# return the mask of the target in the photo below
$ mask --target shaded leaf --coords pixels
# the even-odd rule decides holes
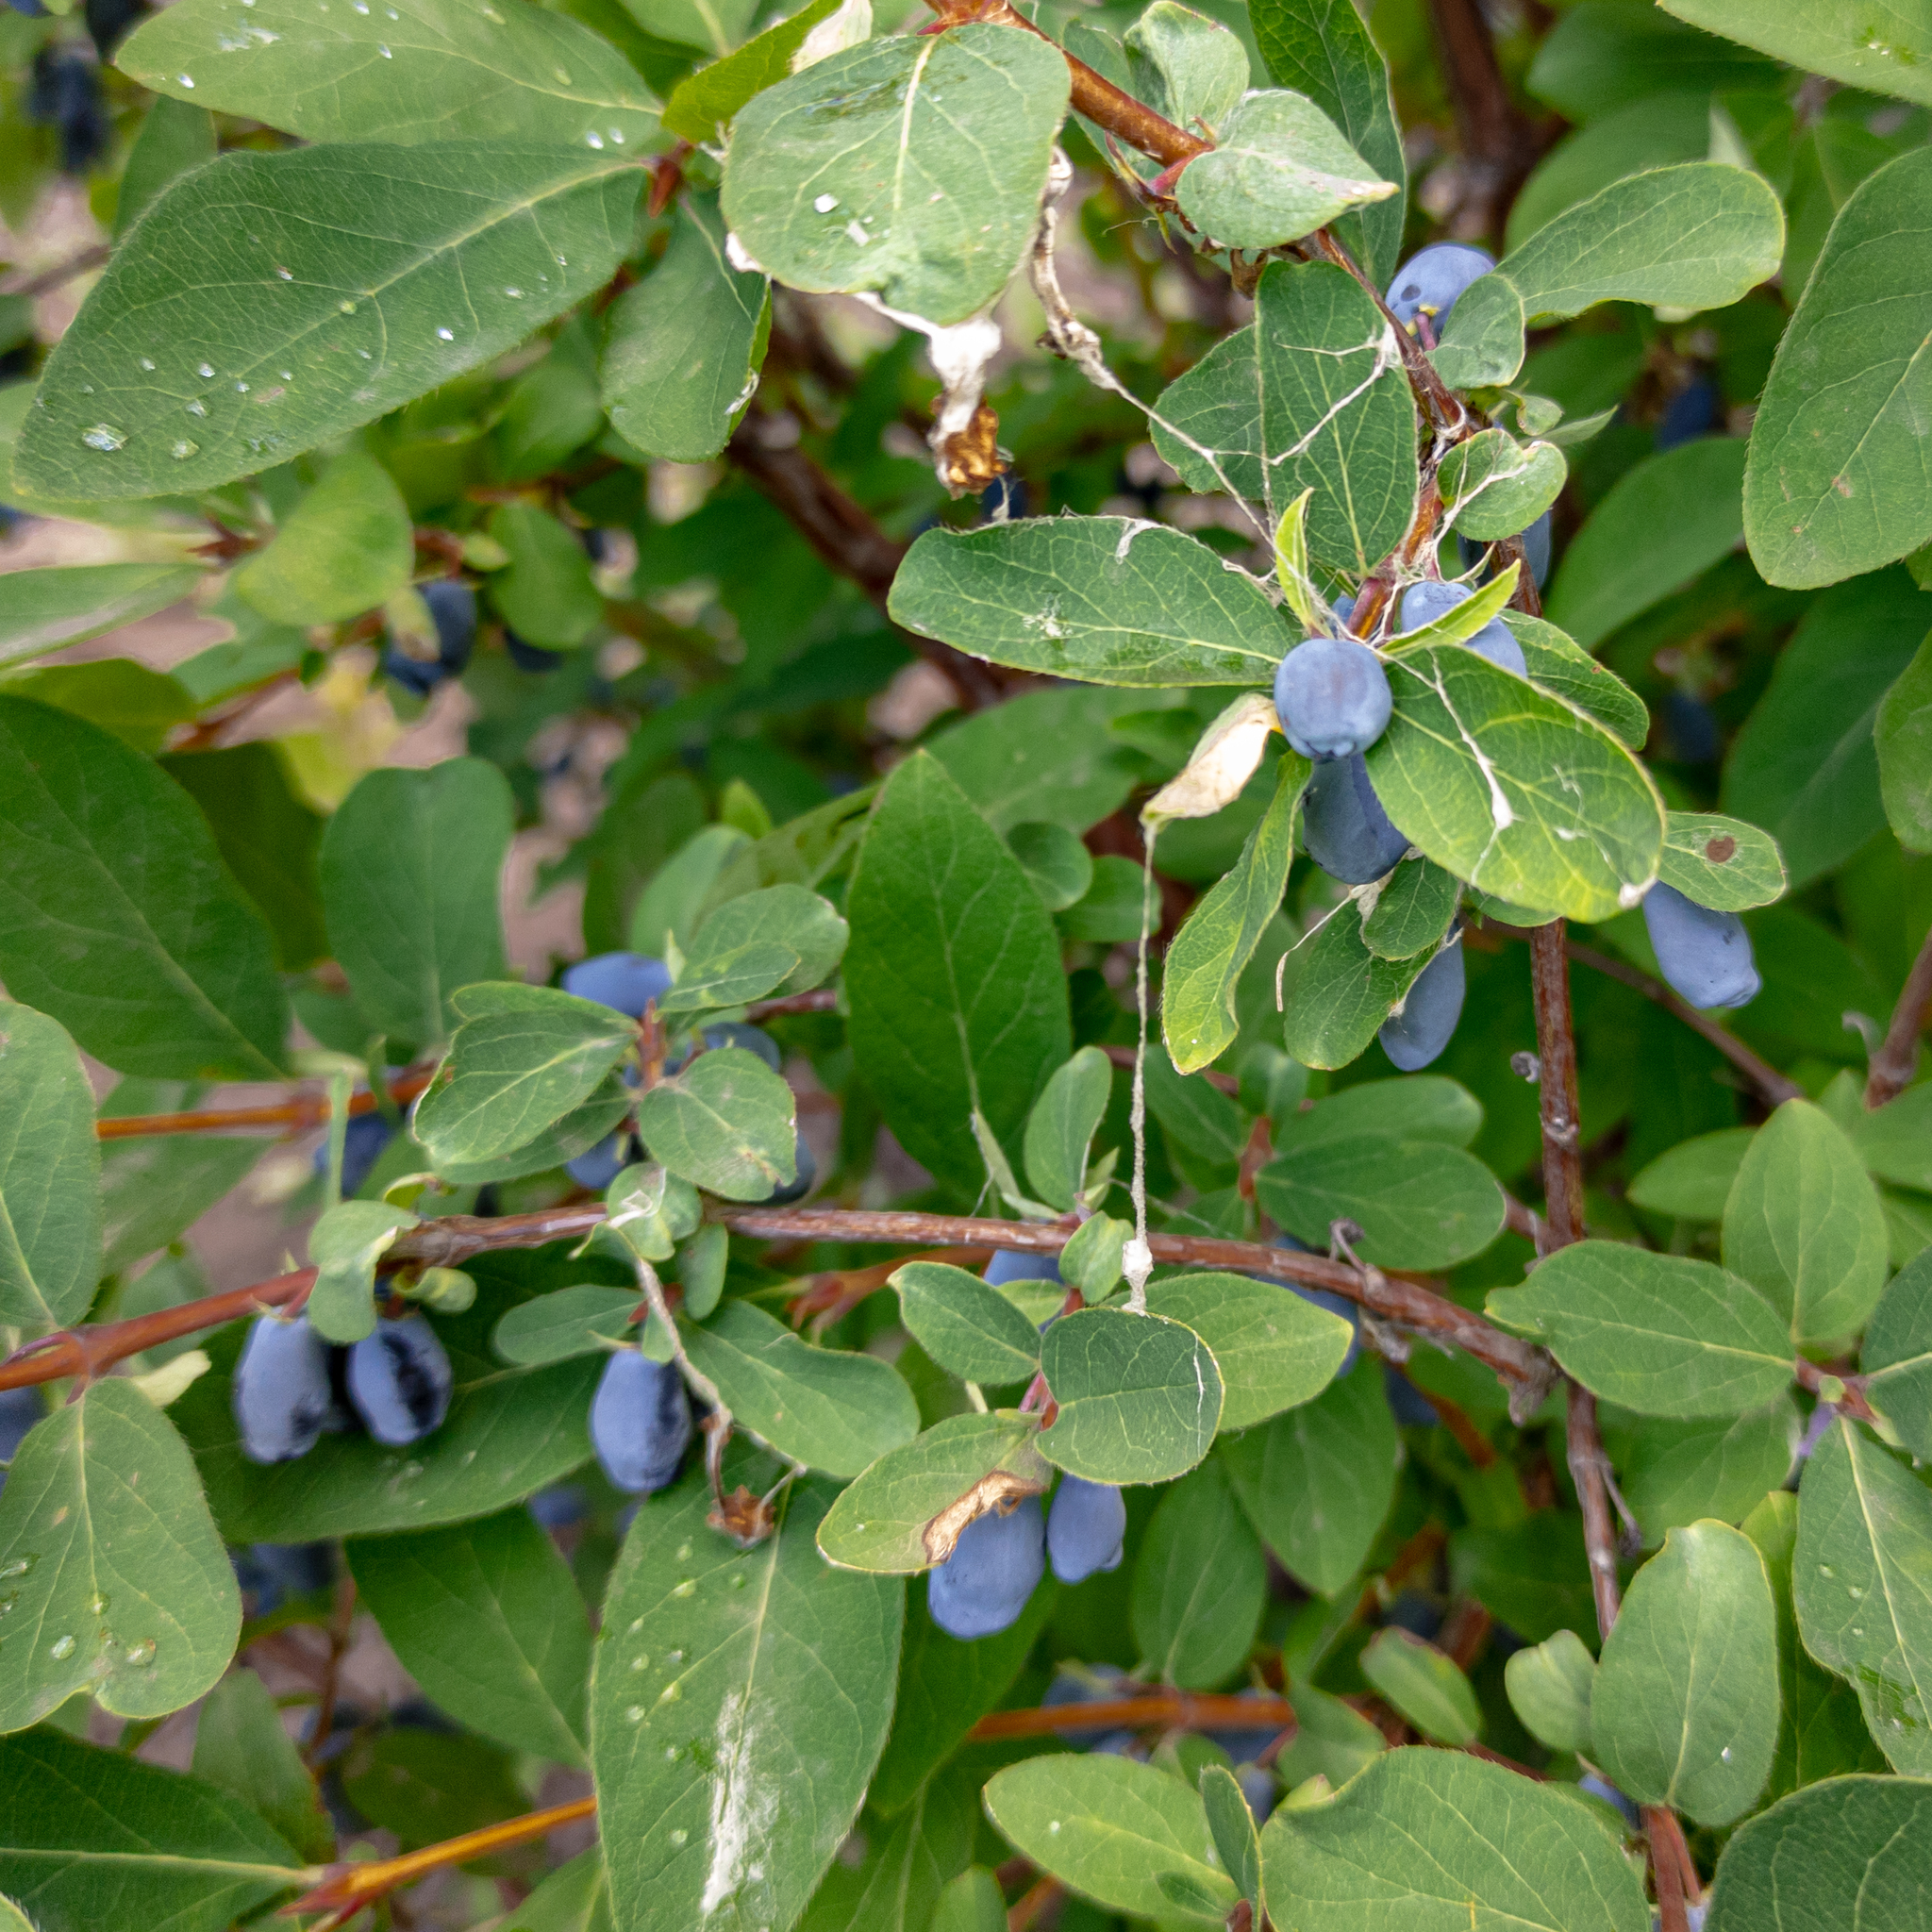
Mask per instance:
[[[118,563],[15,570],[0,577],[0,664],[17,663],[65,645],[80,642],[160,610],[191,593],[206,574],[192,564]]]
[[[0,1002],[0,1320],[37,1334],[75,1321],[85,1314],[103,1269],[101,1169],[92,1090],[75,1043],[56,1022],[27,1007]]]
[[[308,1859],[325,1862],[335,1854],[335,1833],[316,1786],[262,1678],[250,1669],[232,1669],[204,1700],[196,1719],[192,1765],[194,1774],[238,1798]]]
[[[1169,1488],[1155,1509],[1135,1560],[1130,1604],[1131,1628],[1145,1669],[1164,1683],[1204,1690],[1223,1683],[1241,1665],[1254,1642],[1267,1594],[1267,1565],[1260,1541],[1233,1495],[1224,1466],[1210,1459]]]
[[[1360,1670],[1369,1682],[1415,1730],[1434,1742],[1459,1748],[1478,1740],[1483,1732],[1482,1713],[1471,1683],[1452,1658],[1420,1638],[1398,1626],[1387,1626],[1375,1634],[1359,1657]]]
[[[965,1270],[941,1263],[912,1261],[900,1268],[891,1280],[901,1297],[902,1319],[914,1339],[941,1368],[969,1381],[999,1385],[1031,1375],[1039,1366],[1040,1338],[1032,1323],[997,1290]]]
[[[1181,1323],[1110,1307],[1081,1310],[1054,1323],[1042,1340],[1041,1367],[1058,1408],[1058,1420],[1038,1438],[1039,1453],[1058,1466],[1092,1481],[1114,1484],[1161,1481],[1180,1474],[1201,1461],[1213,1439],[1223,1406],[1223,1381],[1209,1348]]]

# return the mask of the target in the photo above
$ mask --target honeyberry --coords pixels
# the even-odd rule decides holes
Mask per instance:
[[[231,1554],[239,1586],[252,1597],[250,1614],[259,1617],[273,1613],[288,1598],[310,1595],[325,1590],[335,1580],[334,1548],[328,1541],[292,1544],[258,1543]]]
[[[564,1162],[565,1173],[580,1186],[601,1194],[627,1163],[628,1135],[621,1131],[612,1133],[585,1153]]]
[[[935,1624],[955,1638],[968,1641],[994,1634],[1015,1623],[1045,1571],[1045,1528],[1040,1498],[1027,1496],[1004,1517],[994,1512],[979,1517],[962,1532],[951,1557],[929,1573],[928,1607]]]
[[[1546,509],[1525,529],[1518,534],[1524,549],[1525,562],[1536,584],[1541,588],[1547,583],[1552,558],[1551,512]],[[1465,570],[1473,570],[1490,547],[1488,543],[1457,534],[1458,550]]]
[[[1012,1250],[996,1250],[983,1273],[983,1278],[988,1284],[998,1287],[1024,1280],[1061,1281],[1058,1257],[1052,1254]]]
[[[564,654],[530,643],[506,625],[504,636],[506,650],[513,664],[519,669],[528,674],[541,675],[558,670],[564,661]]]
[[[407,1447],[433,1431],[445,1419],[453,1390],[453,1372],[442,1344],[426,1318],[413,1314],[397,1320],[380,1319],[375,1331],[349,1348],[345,1382],[350,1402],[373,1439],[390,1447]]]
[[[1092,1574],[1118,1569],[1123,1558],[1126,1514],[1121,1489],[1065,1474],[1058,1485],[1047,1519],[1047,1547],[1055,1575],[1064,1584],[1077,1584]]]
[[[590,1412],[590,1436],[600,1463],[613,1486],[630,1494],[652,1493],[673,1483],[693,1430],[689,1397],[675,1364],[659,1364],[632,1348],[613,1352],[600,1378]]]
[[[1457,301],[1467,288],[1496,266],[1492,258],[1482,249],[1459,243],[1441,242],[1424,247],[1398,271],[1388,292],[1389,307],[1397,319],[1414,333],[1419,316],[1429,316],[1435,338],[1439,338]]]
[[[134,25],[146,16],[150,9],[145,0],[84,0],[84,19],[103,63],[110,61],[120,42]]]
[[[776,1188],[767,1198],[767,1205],[780,1206],[801,1199],[812,1187],[817,1177],[815,1161],[802,1136],[795,1130],[794,1157],[796,1173],[793,1182]]]
[[[1281,1734],[1281,1725],[1259,1725],[1238,1728],[1214,1729],[1204,1733],[1208,1739],[1225,1752],[1235,1765],[1252,1764]],[[1271,1696],[1270,1692],[1250,1687],[1238,1693],[1240,1699],[1255,1701]]]
[[[83,175],[106,153],[112,136],[96,64],[80,54],[44,47],[34,58],[25,107],[28,120],[56,129],[59,139],[62,169],[69,174]]]
[[[1469,586],[1430,579],[1412,584],[1402,593],[1401,626],[1404,631],[1414,630],[1443,616],[1475,593]],[[1463,641],[1465,647],[1518,675],[1526,675],[1526,664],[1522,648],[1501,619],[1495,617],[1472,637]]]
[[[352,1116],[345,1128],[341,1185],[343,1197],[353,1197],[361,1188],[393,1135],[388,1121],[377,1111]],[[326,1138],[315,1148],[311,1166],[318,1175],[326,1174],[328,1145]]]
[[[1408,840],[1391,823],[1373,789],[1362,756],[1317,764],[1302,799],[1306,842],[1310,855],[1328,874],[1347,884],[1366,884],[1388,875],[1407,849]]]
[[[37,1389],[24,1387],[0,1392],[0,1463],[10,1463],[29,1430],[44,1412]],[[0,1468],[0,1493],[5,1491],[6,1471]]]
[[[1319,762],[1361,753],[1382,736],[1391,713],[1392,702],[1387,673],[1375,652],[1353,638],[1317,638],[1295,646],[1284,658],[1274,677],[1274,698],[1284,732],[1293,749]]]
[[[641,1017],[649,1002],[664,998],[672,984],[671,969],[659,958],[629,952],[614,952],[593,956],[573,965],[562,974],[562,990],[576,996],[604,1004],[634,1018]]]
[[[231,1381],[231,1401],[245,1456],[252,1461],[266,1464],[297,1458],[312,1448],[335,1417],[328,1345],[302,1315],[289,1320],[267,1314],[254,1321]]]
[[[1245,1765],[1235,1773],[1237,1782],[1257,1824],[1264,1824],[1272,1814],[1279,1796],[1279,1782],[1273,1772],[1256,1765]]]
[[[421,586],[420,592],[435,625],[440,648],[435,661],[419,660],[402,651],[392,635],[386,643],[382,659],[383,670],[401,686],[419,696],[427,696],[439,684],[466,668],[474,646],[476,625],[476,604],[474,591],[458,578],[441,578]]]
[[[1748,933],[1735,913],[1701,907],[1660,880],[1650,889],[1643,901],[1645,921],[1660,970],[1671,987],[1690,1005],[1701,1008],[1730,1008],[1747,1004],[1761,989]]]
[[[1661,453],[1710,433],[1718,425],[1723,400],[1709,375],[1700,371],[1667,405],[1655,431],[1655,448]]]
[[[1466,977],[1460,944],[1452,942],[1441,950],[1409,986],[1401,1010],[1385,1022],[1377,1036],[1391,1062],[1404,1072],[1415,1072],[1429,1065],[1445,1050],[1455,1031],[1464,1002]]]

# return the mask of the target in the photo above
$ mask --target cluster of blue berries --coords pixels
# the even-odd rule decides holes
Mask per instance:
[[[255,1463],[270,1464],[297,1458],[312,1449],[323,1434],[346,1432],[359,1426],[384,1446],[408,1447],[438,1428],[448,1412],[454,1378],[448,1357],[428,1320],[415,1313],[379,1320],[373,1334],[347,1347],[333,1345],[315,1330],[307,1317],[260,1316],[253,1324],[232,1378],[231,1399],[244,1455]]]

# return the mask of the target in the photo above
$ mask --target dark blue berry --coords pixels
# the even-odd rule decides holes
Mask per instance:
[[[1401,626],[1406,633],[1437,620],[1475,593],[1469,586],[1430,579],[1411,584],[1402,595]],[[1526,666],[1522,648],[1501,619],[1495,617],[1463,643],[1464,647],[1520,676],[1526,675]]]
[[[1028,492],[1023,480],[1009,471],[995,478],[981,493],[980,509],[982,523],[997,523],[1021,520],[1028,515]]]
[[[1552,558],[1552,536],[1551,512],[1546,508],[1520,536],[1527,567],[1536,584],[1541,588],[1547,583]],[[1457,535],[1458,549],[1464,570],[1474,570],[1491,546],[1484,542]]]
[[[396,1320],[379,1319],[375,1331],[349,1348],[346,1379],[349,1398],[372,1438],[387,1446],[407,1447],[433,1431],[445,1419],[453,1390],[453,1373],[446,1353],[429,1322],[418,1314]]]
[[[528,1499],[526,1507],[532,1517],[544,1528],[554,1530],[568,1527],[583,1520],[588,1513],[587,1498],[582,1489],[574,1484],[563,1484],[539,1491]]]
[[[1000,1287],[1018,1281],[1036,1280],[1058,1282],[1061,1280],[1057,1254],[998,1249],[991,1258],[983,1274],[983,1279],[990,1285]]]
[[[358,1194],[393,1135],[390,1123],[378,1112],[373,1111],[351,1117],[345,1128],[341,1186],[344,1198]],[[320,1176],[327,1172],[328,1142],[325,1137],[316,1149],[312,1158],[313,1171]]]
[[[1274,702],[1284,733],[1295,751],[1317,761],[1348,757],[1367,750],[1385,731],[1393,707],[1389,679],[1379,658],[1368,646],[1351,638],[1312,638],[1291,649],[1279,665],[1274,683]]]
[[[506,649],[512,662],[524,672],[534,675],[544,675],[558,669],[563,661],[563,654],[531,644],[506,626],[504,636]]]
[[[1024,1498],[1008,1515],[989,1514],[976,1519],[961,1533],[952,1557],[928,1574],[928,1607],[934,1622],[950,1636],[967,1641],[992,1635],[1010,1626],[1018,1619],[1045,1570],[1045,1529],[1041,1501],[1037,1496]]]
[[[1054,1574],[1063,1584],[1077,1584],[1092,1574],[1118,1569],[1123,1557],[1126,1510],[1120,1488],[1064,1474],[1056,1491],[1047,1519],[1047,1544]]]
[[[601,1194],[627,1163],[628,1133],[620,1130],[608,1136],[586,1153],[565,1162],[565,1172],[577,1185]]]
[[[1408,841],[1391,822],[1375,795],[1361,755],[1316,765],[1304,795],[1303,806],[1306,844],[1312,858],[1333,877],[1349,884],[1366,884],[1388,875],[1408,848]]]
[[[10,1463],[29,1430],[44,1412],[38,1390],[31,1386],[0,1391],[0,1463]],[[7,1474],[0,1470],[0,1492],[4,1492]]]
[[[1722,410],[1722,399],[1717,387],[1708,375],[1700,371],[1668,404],[1655,432],[1655,448],[1661,453],[1707,435],[1718,426]]]
[[[266,1464],[297,1458],[311,1449],[335,1417],[328,1345],[303,1316],[289,1320],[264,1315],[253,1323],[231,1381],[231,1401],[246,1457]]]
[[[148,14],[146,0],[84,0],[84,18],[102,62],[110,62],[116,49],[130,28]]]
[[[1747,1004],[1762,988],[1748,933],[1736,913],[1704,908],[1659,880],[1642,900],[1646,924],[1664,978],[1688,1004],[1700,1008],[1731,1008]]]
[[[1211,1730],[1204,1734],[1225,1753],[1236,1765],[1251,1764],[1281,1736],[1283,1726],[1274,1724]],[[1271,1692],[1249,1687],[1239,1693],[1242,1699],[1255,1701],[1273,1696]]]
[[[1397,1424],[1425,1427],[1435,1426],[1439,1420],[1438,1413],[1420,1390],[1391,1364],[1385,1362],[1383,1368],[1385,1396]]]
[[[656,1492],[674,1481],[693,1430],[689,1397],[675,1364],[658,1364],[635,1349],[614,1351],[600,1379],[590,1411],[589,1432],[599,1461],[613,1487],[631,1494]]]
[[[69,174],[83,175],[106,153],[111,142],[111,130],[96,64],[81,54],[44,47],[34,58],[25,108],[28,120],[55,128],[59,135],[62,169]]]
[[[1376,1035],[1392,1064],[1404,1072],[1415,1072],[1431,1064],[1445,1050],[1455,1031],[1463,1006],[1466,979],[1460,944],[1451,943],[1441,950],[1409,986],[1401,1010],[1386,1021]]]
[[[388,675],[419,696],[426,696],[442,681],[466,668],[474,647],[476,625],[476,604],[474,591],[458,578],[443,578],[423,585],[419,590],[435,624],[440,654],[432,663],[405,655],[391,636],[386,643],[381,663]]]
[[[742,1022],[725,1022],[704,1028],[703,1038],[708,1049],[738,1048],[754,1053],[775,1073],[782,1070],[782,1056],[776,1041],[760,1027]]]
[[[1722,742],[1717,720],[1707,705],[1695,696],[1673,689],[1663,699],[1662,712],[1671,756],[1677,761],[1692,765],[1715,763],[1722,755]]]
[[[573,995],[604,1004],[633,1018],[641,1017],[648,1003],[664,998],[672,986],[672,973],[662,958],[630,952],[613,952],[594,956],[570,966],[561,976],[562,989]]]
[[[777,1188],[767,1198],[767,1205],[783,1205],[804,1198],[818,1178],[815,1161],[801,1134],[796,1132],[794,1151],[796,1174],[793,1182]]]
[[[1398,271],[1388,292],[1388,306],[1399,321],[1413,331],[1419,315],[1430,316],[1435,338],[1439,341],[1457,300],[1469,286],[1494,268],[1495,260],[1480,248],[1443,242],[1424,247]]]

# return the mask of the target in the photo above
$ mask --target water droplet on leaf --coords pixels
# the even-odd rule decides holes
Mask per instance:
[[[81,441],[86,446],[102,453],[111,453],[123,448],[126,440],[125,433],[110,425],[98,424],[83,431]]]
[[[64,1660],[72,1657],[77,1648],[76,1640],[72,1633],[60,1635],[50,1646],[50,1656],[57,1660]]]

